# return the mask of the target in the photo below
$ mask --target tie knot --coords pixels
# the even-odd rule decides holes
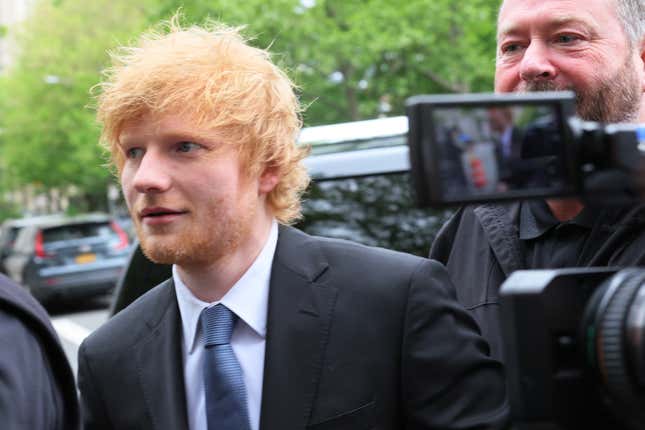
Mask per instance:
[[[201,314],[200,318],[202,326],[203,334],[206,346],[221,345],[230,343],[232,333],[236,318],[236,315],[225,306],[221,304],[204,309]]]

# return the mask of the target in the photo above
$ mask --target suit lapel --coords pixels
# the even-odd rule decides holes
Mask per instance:
[[[187,413],[183,374],[183,364],[181,348],[181,328],[179,311],[174,291],[172,280],[168,280],[162,286],[156,302],[150,308],[150,313],[147,317],[146,324],[151,333],[134,347],[134,353],[138,369],[138,373],[149,417],[153,422],[152,428],[159,430],[164,429],[173,430],[187,427]]]
[[[311,415],[314,400],[322,366],[322,362],[337,292],[336,288],[325,285],[321,280],[328,267],[326,260],[320,251],[315,239],[288,227],[281,227],[272,269],[269,297],[265,361],[260,426],[260,430],[304,429]]]

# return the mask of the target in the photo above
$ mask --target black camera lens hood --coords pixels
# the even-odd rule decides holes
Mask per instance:
[[[601,288],[602,296],[595,311],[595,362],[611,401],[611,406],[624,422],[637,424],[640,429],[645,419],[645,412],[642,407],[645,401],[645,387],[642,380],[645,364],[643,357],[643,342],[645,338],[643,331],[645,312],[645,269],[624,269],[609,279],[607,288]]]

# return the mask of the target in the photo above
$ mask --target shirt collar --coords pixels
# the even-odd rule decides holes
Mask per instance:
[[[198,299],[182,281],[175,266],[171,269],[182,322],[182,329],[186,352],[191,353],[197,344],[196,340],[199,327],[199,318],[203,309],[221,303],[227,307],[255,332],[264,339],[266,335],[266,326],[271,268],[278,238],[278,225],[274,219],[267,239],[261,251],[249,268],[220,301],[209,303]]]
[[[544,200],[541,199],[537,200],[530,200],[522,202],[520,207],[519,236],[520,240],[529,240],[534,239],[543,235],[549,230],[560,225],[572,224],[585,228],[590,229],[594,226],[595,217],[592,210],[584,207],[580,213],[570,220],[562,222],[557,220]]]

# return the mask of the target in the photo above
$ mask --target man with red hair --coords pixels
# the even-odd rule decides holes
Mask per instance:
[[[300,197],[309,180],[301,161],[306,151],[296,145],[300,109],[290,79],[270,61],[268,52],[249,46],[236,29],[221,26],[182,28],[173,20],[167,32],[146,34],[137,46],[117,52],[114,66],[101,88],[98,116],[103,125],[103,141],[110,150],[144,254],[157,263],[173,264],[172,278],[146,293],[85,340],[79,351],[79,380],[85,426],[94,429],[210,429],[227,430],[484,428],[502,426],[508,414],[501,365],[488,357],[488,348],[477,332],[475,323],[457,303],[443,266],[429,260],[343,241],[312,237],[287,226],[300,214]]]

